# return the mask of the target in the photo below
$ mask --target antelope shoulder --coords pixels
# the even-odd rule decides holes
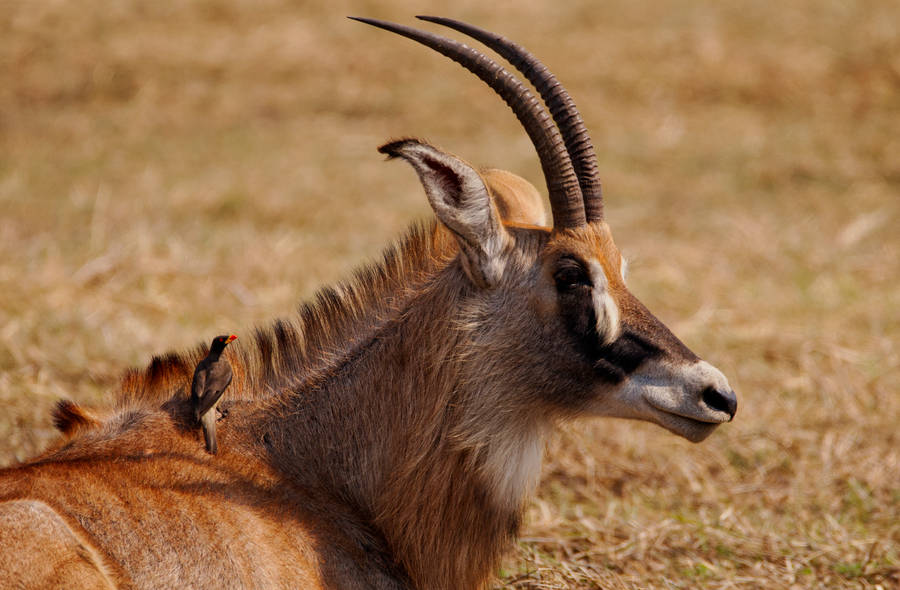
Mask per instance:
[[[0,553],[0,578],[12,587],[24,589],[54,589],[58,588],[109,589],[117,588],[113,574],[105,564],[98,551],[83,533],[78,532],[71,526],[52,508],[43,502],[32,500],[14,500],[0,503],[0,543],[4,548]]]

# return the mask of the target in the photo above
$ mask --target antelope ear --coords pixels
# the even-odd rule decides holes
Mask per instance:
[[[503,272],[503,251],[509,239],[482,178],[469,164],[432,146],[414,139],[403,139],[380,146],[379,151],[391,157],[400,157],[410,163],[417,172],[433,210],[442,223],[448,227],[455,236],[460,246],[466,270],[473,282],[480,287],[490,287],[496,285]]]
[[[529,182],[516,174],[500,169],[482,169],[481,175],[493,198],[493,201],[499,212],[503,222],[525,224],[543,227],[549,226],[543,199],[537,189]]]

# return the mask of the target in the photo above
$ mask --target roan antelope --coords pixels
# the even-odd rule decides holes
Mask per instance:
[[[457,42],[390,23],[359,20],[410,37],[456,60],[491,86],[512,108],[536,147],[550,194],[553,229],[521,223],[535,218],[534,189],[511,174],[494,171],[482,175],[467,162],[412,138],[389,142],[379,150],[414,166],[439,222],[414,227],[379,263],[359,271],[353,281],[324,291],[293,320],[280,320],[225,353],[235,371],[219,427],[220,454],[208,455],[199,442],[189,398],[192,371],[207,349],[155,358],[148,368],[125,375],[113,410],[97,415],[65,401],[54,414],[63,439],[39,457],[0,473],[0,568],[4,584],[17,587],[164,588],[480,588],[487,584],[501,554],[519,530],[523,505],[539,477],[544,435],[562,420],[583,416],[614,416],[651,421],[695,442],[734,416],[737,401],[723,374],[693,354],[625,288],[620,255],[605,224],[594,150],[574,103],[546,68],[521,48],[500,37],[459,22],[427,18],[478,39],[505,57],[535,85],[550,112],[513,75],[479,52]]]

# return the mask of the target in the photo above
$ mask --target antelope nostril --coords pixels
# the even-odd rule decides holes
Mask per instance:
[[[702,391],[702,399],[705,404],[712,409],[724,412],[728,414],[730,418],[734,417],[737,407],[737,398],[734,392],[730,390],[726,391],[721,391],[711,386],[709,386]]]

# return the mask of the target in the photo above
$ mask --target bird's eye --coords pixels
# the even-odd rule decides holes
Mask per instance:
[[[567,257],[560,260],[559,265],[554,274],[554,278],[556,285],[558,291],[569,291],[581,287],[590,287],[591,283],[590,279],[583,265],[577,259]]]

